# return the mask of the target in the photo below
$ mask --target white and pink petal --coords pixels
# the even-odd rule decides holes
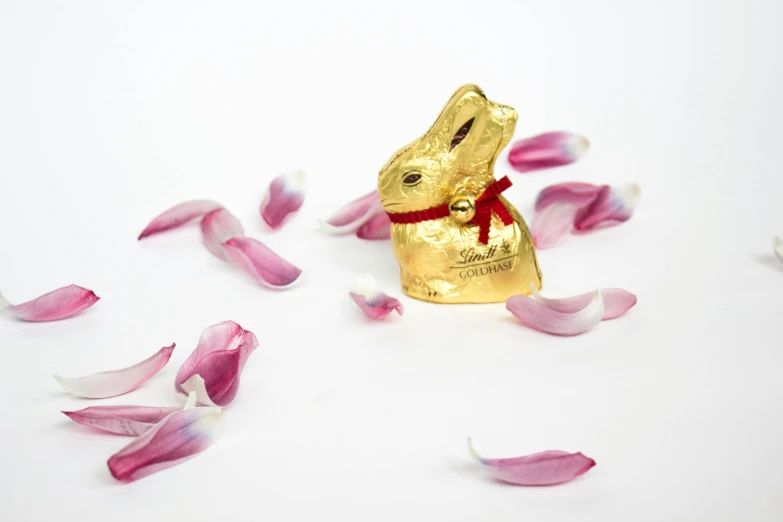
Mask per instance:
[[[168,415],[182,408],[176,407],[119,406],[93,406],[76,411],[63,411],[64,414],[77,423],[104,431],[121,435],[138,436],[149,430]]]
[[[583,232],[595,230],[619,224],[629,219],[633,213],[640,200],[640,187],[636,184],[629,184],[616,187],[604,186],[593,201],[587,206],[581,208],[575,217],[574,228],[578,231]]]
[[[589,141],[583,135],[565,132],[549,132],[518,141],[513,144],[509,152],[508,160],[512,167],[518,171],[523,173],[567,165],[578,161],[589,149]]]
[[[71,317],[95,304],[100,298],[92,291],[76,285],[70,285],[50,292],[30,301],[16,305],[12,304],[0,293],[0,310],[5,310],[18,319],[33,322],[40,322],[60,320]]]
[[[538,301],[533,297],[522,295],[511,296],[506,303],[506,308],[525,325],[540,331],[556,335],[571,336],[583,333],[591,329],[603,319],[604,311],[604,301],[600,290],[595,290],[588,304],[580,310],[572,313],[557,311]]]
[[[221,207],[219,203],[206,199],[192,200],[178,204],[165,211],[153,219],[145,228],[138,237],[139,240],[145,237],[178,227]]]
[[[223,245],[231,261],[238,266],[246,273],[257,282],[272,289],[286,289],[299,283],[303,278],[303,271],[278,255],[260,241],[245,237],[240,238],[236,237],[227,241]]]
[[[375,240],[389,239],[391,236],[391,221],[387,213],[383,210],[379,210],[365,223],[358,229],[356,234],[360,239]]]
[[[200,225],[205,246],[214,255],[222,260],[230,262],[230,258],[223,247],[223,243],[234,237],[240,237],[244,236],[244,229],[240,221],[227,210],[224,208],[218,208],[206,214],[201,220]]]
[[[637,297],[633,294],[625,290],[617,288],[607,288],[601,289],[601,293],[604,303],[604,313],[601,320],[609,320],[621,316],[637,303]],[[540,303],[549,308],[555,311],[565,313],[575,313],[580,311],[589,306],[595,295],[595,292],[590,292],[575,296],[563,298],[547,298],[540,295],[533,286],[533,298]]]
[[[533,241],[536,248],[541,249],[553,248],[561,245],[566,242],[573,228],[574,219],[578,211],[578,207],[574,204],[563,202],[556,202],[545,207],[536,213],[530,227]]]
[[[261,216],[268,226],[275,230],[281,228],[291,216],[299,210],[303,204],[306,190],[306,179],[304,171],[298,170],[286,173],[277,177],[271,182],[266,195],[260,207]]]
[[[364,196],[350,202],[341,208],[329,218],[321,223],[325,230],[333,234],[346,234],[356,232],[379,212],[383,210],[378,194],[377,190],[374,190]]]
[[[403,305],[396,299],[380,291],[374,278],[370,274],[365,274],[360,277],[354,290],[349,294],[351,298],[364,314],[375,320],[381,320],[388,316],[392,311],[396,311],[398,315],[402,316],[404,312]]]
[[[600,186],[581,182],[566,182],[547,187],[540,191],[535,202],[535,210],[539,212],[553,203],[569,203],[574,205],[580,209],[589,205],[595,200],[601,190],[609,185],[604,185]]]

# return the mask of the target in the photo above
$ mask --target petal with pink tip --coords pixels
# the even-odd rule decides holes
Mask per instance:
[[[604,312],[602,320],[609,320],[621,316],[637,303],[637,297],[633,294],[625,290],[616,288],[601,289],[601,293],[604,303]],[[591,292],[571,297],[563,298],[547,298],[540,295],[531,283],[534,299],[549,308],[558,312],[569,313],[576,313],[588,306],[594,297],[595,293]]]
[[[614,187],[604,186],[590,205],[580,209],[575,218],[574,228],[578,231],[583,232],[590,231],[619,224],[629,219],[640,199],[640,187],[636,183]]]
[[[355,232],[377,214],[378,212],[383,210],[380,201],[377,190],[373,191],[357,199],[352,201],[341,208],[327,220],[321,222],[322,226],[329,232],[333,234],[345,234]]]
[[[244,228],[237,218],[224,208],[218,208],[206,214],[201,220],[200,225],[205,246],[215,256],[226,261],[230,262],[230,258],[221,244],[234,237],[240,237],[244,236]]]
[[[191,200],[174,206],[154,218],[141,233],[138,237],[139,240],[145,237],[178,227],[194,219],[202,216],[216,209],[221,207],[221,205],[211,200]]]
[[[526,486],[547,486],[567,482],[587,472],[596,464],[594,460],[580,453],[571,453],[555,450],[546,451],[522,457],[499,459],[487,459],[482,457],[474,450],[471,440],[468,438],[468,448],[470,453],[475,459],[486,467],[492,477],[500,481],[512,484]]]
[[[508,159],[512,167],[522,173],[566,165],[574,162],[581,158],[589,149],[589,141],[584,136],[566,132],[549,132],[518,141],[510,149]]]
[[[67,378],[56,375],[53,376],[64,389],[78,396],[86,398],[106,398],[125,394],[139,387],[162,369],[168,362],[176,345],[172,344],[171,346],[162,348],[154,355],[132,366],[123,369],[98,373],[76,378]]]
[[[391,236],[391,222],[388,215],[385,211],[381,210],[373,215],[369,220],[358,229],[357,234],[358,238],[372,240],[389,239]]]
[[[552,248],[561,245],[565,243],[573,228],[574,219],[579,208],[571,203],[558,202],[547,206],[536,213],[531,226],[531,232],[534,244],[536,248],[543,249]]]
[[[783,262],[783,241],[777,236],[773,238],[773,251],[776,257],[779,261]]]
[[[535,210],[538,212],[550,205],[554,203],[569,203],[575,205],[580,208],[587,206],[594,201],[601,189],[607,185],[600,186],[579,182],[568,182],[546,187],[540,192],[535,203]]]
[[[258,345],[258,341],[253,332],[245,330],[234,321],[226,321],[211,326],[204,330],[194,351],[188,358],[178,372],[175,381],[175,387],[178,391],[193,392],[198,381],[190,381],[186,391],[184,384],[195,375],[199,375],[204,380],[206,393],[214,403],[223,406],[229,404],[235,397],[239,387],[241,373],[248,358]]]
[[[392,311],[396,311],[401,317],[404,313],[404,309],[401,303],[396,299],[378,290],[376,281],[370,274],[365,274],[359,277],[356,288],[349,294],[352,299],[363,312],[369,317],[375,320],[381,320],[388,316]]]
[[[267,287],[275,289],[284,289],[293,286],[301,281],[304,272],[278,255],[261,242],[254,239],[245,237],[241,238],[234,237],[223,244],[232,262],[240,267],[257,282]]]
[[[268,226],[275,230],[281,228],[293,214],[299,210],[303,204],[305,193],[305,172],[298,170],[279,175],[271,182],[265,198],[260,207],[261,216]]]
[[[152,428],[110,457],[107,463],[111,473],[117,480],[129,482],[175,465],[198,454],[208,448],[220,435],[223,425],[223,411],[218,407],[195,407],[171,413]]]
[[[568,313],[554,310],[541,303],[532,297],[523,295],[511,296],[506,303],[506,308],[525,325],[544,332],[557,335],[570,336],[580,334],[592,328],[602,320],[604,313],[604,304],[601,291],[596,290],[587,306],[576,312]]]
[[[122,435],[137,436],[147,431],[168,415],[182,408],[176,407],[117,406],[95,406],[76,411],[63,411],[64,414],[77,423],[108,432]]]
[[[95,304],[100,298],[92,291],[76,285],[70,285],[50,292],[30,301],[16,305],[9,303],[4,296],[0,293],[0,310],[5,309],[17,318],[25,321],[36,322],[53,321],[71,317]]]

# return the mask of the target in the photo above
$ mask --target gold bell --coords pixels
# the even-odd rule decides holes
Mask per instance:
[[[449,204],[449,211],[452,218],[459,223],[466,223],[472,220],[476,212],[475,200],[471,196],[457,195],[450,199]]]

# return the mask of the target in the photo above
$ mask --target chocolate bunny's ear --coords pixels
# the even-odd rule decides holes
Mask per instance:
[[[435,122],[425,135],[425,139],[436,142],[440,149],[449,152],[458,146],[468,135],[476,120],[476,116],[486,107],[488,101],[482,90],[476,85],[469,84],[461,87],[453,94]]]

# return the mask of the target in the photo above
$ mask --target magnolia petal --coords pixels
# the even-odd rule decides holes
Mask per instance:
[[[640,199],[640,187],[636,183],[614,187],[604,186],[590,205],[581,208],[575,217],[574,228],[579,231],[585,232],[619,224],[629,219]]]
[[[230,258],[221,244],[234,237],[240,237],[244,236],[244,228],[237,218],[224,208],[218,208],[206,214],[201,220],[200,225],[205,246],[214,255],[219,258],[230,262]]]
[[[587,151],[590,145],[585,136],[566,132],[549,132],[518,141],[510,149],[508,159],[512,167],[522,173],[566,165],[574,162],[581,158]]]
[[[357,237],[370,240],[387,239],[391,238],[391,222],[388,215],[385,211],[381,210],[373,215],[369,220],[358,229],[357,233]]]
[[[141,233],[138,237],[139,240],[145,237],[178,227],[194,219],[202,216],[222,206],[215,201],[203,199],[205,200],[192,200],[178,204],[163,212],[152,220]]]
[[[633,294],[625,290],[617,288],[600,289],[604,304],[604,312],[602,320],[609,320],[621,316],[637,303],[637,297]],[[540,295],[536,290],[533,284],[531,284],[534,299],[549,308],[558,312],[569,313],[575,313],[587,307],[593,299],[595,294],[594,291],[571,297],[563,298],[547,298]]]
[[[108,459],[108,466],[111,473],[117,480],[129,482],[177,464],[203,451],[211,445],[221,433],[223,425],[223,411],[216,407],[197,407],[177,411],[168,415],[151,429],[147,431]]]
[[[191,377],[181,384],[181,388],[189,397],[193,396],[198,404],[209,406],[219,406],[211,400],[208,392],[207,392],[205,380],[198,374]]]
[[[568,182],[546,187],[540,192],[535,203],[535,210],[539,212],[548,206],[554,203],[569,203],[581,208],[586,206],[593,202],[602,188],[608,185],[599,186],[580,182]]]
[[[76,411],[63,411],[63,413],[77,423],[108,432],[122,435],[137,436],[147,431],[172,412],[181,410],[177,407],[116,406],[95,406]]]
[[[300,282],[303,271],[279,256],[260,241],[245,237],[234,237],[223,244],[231,260],[259,283],[272,289],[282,289],[290,287]]]
[[[779,261],[783,262],[783,241],[777,236],[773,238],[773,250],[775,255]]]
[[[100,298],[92,291],[76,285],[70,285],[50,292],[30,301],[17,305],[13,305],[0,293],[0,309],[6,309],[17,318],[25,321],[38,322],[51,321],[63,319],[73,316],[96,303]]]
[[[506,301],[506,308],[525,325],[541,331],[557,335],[569,336],[580,334],[592,328],[602,320],[604,313],[604,304],[601,291],[596,290],[587,306],[576,312],[570,313],[553,310],[530,296],[520,295],[513,296]]]
[[[404,311],[402,304],[396,299],[378,290],[376,281],[370,274],[363,274],[358,280],[356,289],[349,294],[352,299],[363,312],[369,317],[373,319],[378,320],[385,318],[394,310],[402,317]]]
[[[264,221],[273,229],[278,229],[282,227],[292,214],[298,211],[303,204],[305,193],[305,172],[298,170],[279,175],[271,182],[266,196],[260,207],[260,214]]]
[[[473,447],[470,439],[468,439],[468,448],[471,455],[480,463],[484,465],[492,477],[503,482],[517,485],[530,486],[542,486],[553,485],[567,482],[587,472],[596,464],[594,460],[580,453],[570,453],[562,451],[552,450],[521,457],[501,459],[485,459],[478,454]]]
[[[225,321],[205,329],[200,338],[196,348],[180,369],[175,379],[175,389],[183,392],[197,391],[198,380],[188,381],[196,375],[203,379],[206,397],[216,404],[224,406],[230,403],[235,397],[239,387],[241,373],[248,358],[258,345],[258,341],[253,332],[245,330],[234,321]],[[189,390],[184,389],[187,381]]]
[[[565,243],[573,228],[573,222],[578,210],[577,206],[570,203],[558,202],[547,206],[536,213],[531,226],[531,232],[534,244],[536,248],[543,249],[552,248],[561,245]]]
[[[132,366],[123,369],[98,373],[76,378],[67,378],[56,375],[53,376],[64,389],[78,396],[88,398],[106,398],[121,395],[136,389],[162,369],[168,362],[176,345],[172,344],[171,346],[162,348],[154,355]]]
[[[377,190],[373,191],[347,204],[325,221],[321,221],[321,225],[329,232],[333,234],[345,234],[355,232],[383,209],[381,205]]]

